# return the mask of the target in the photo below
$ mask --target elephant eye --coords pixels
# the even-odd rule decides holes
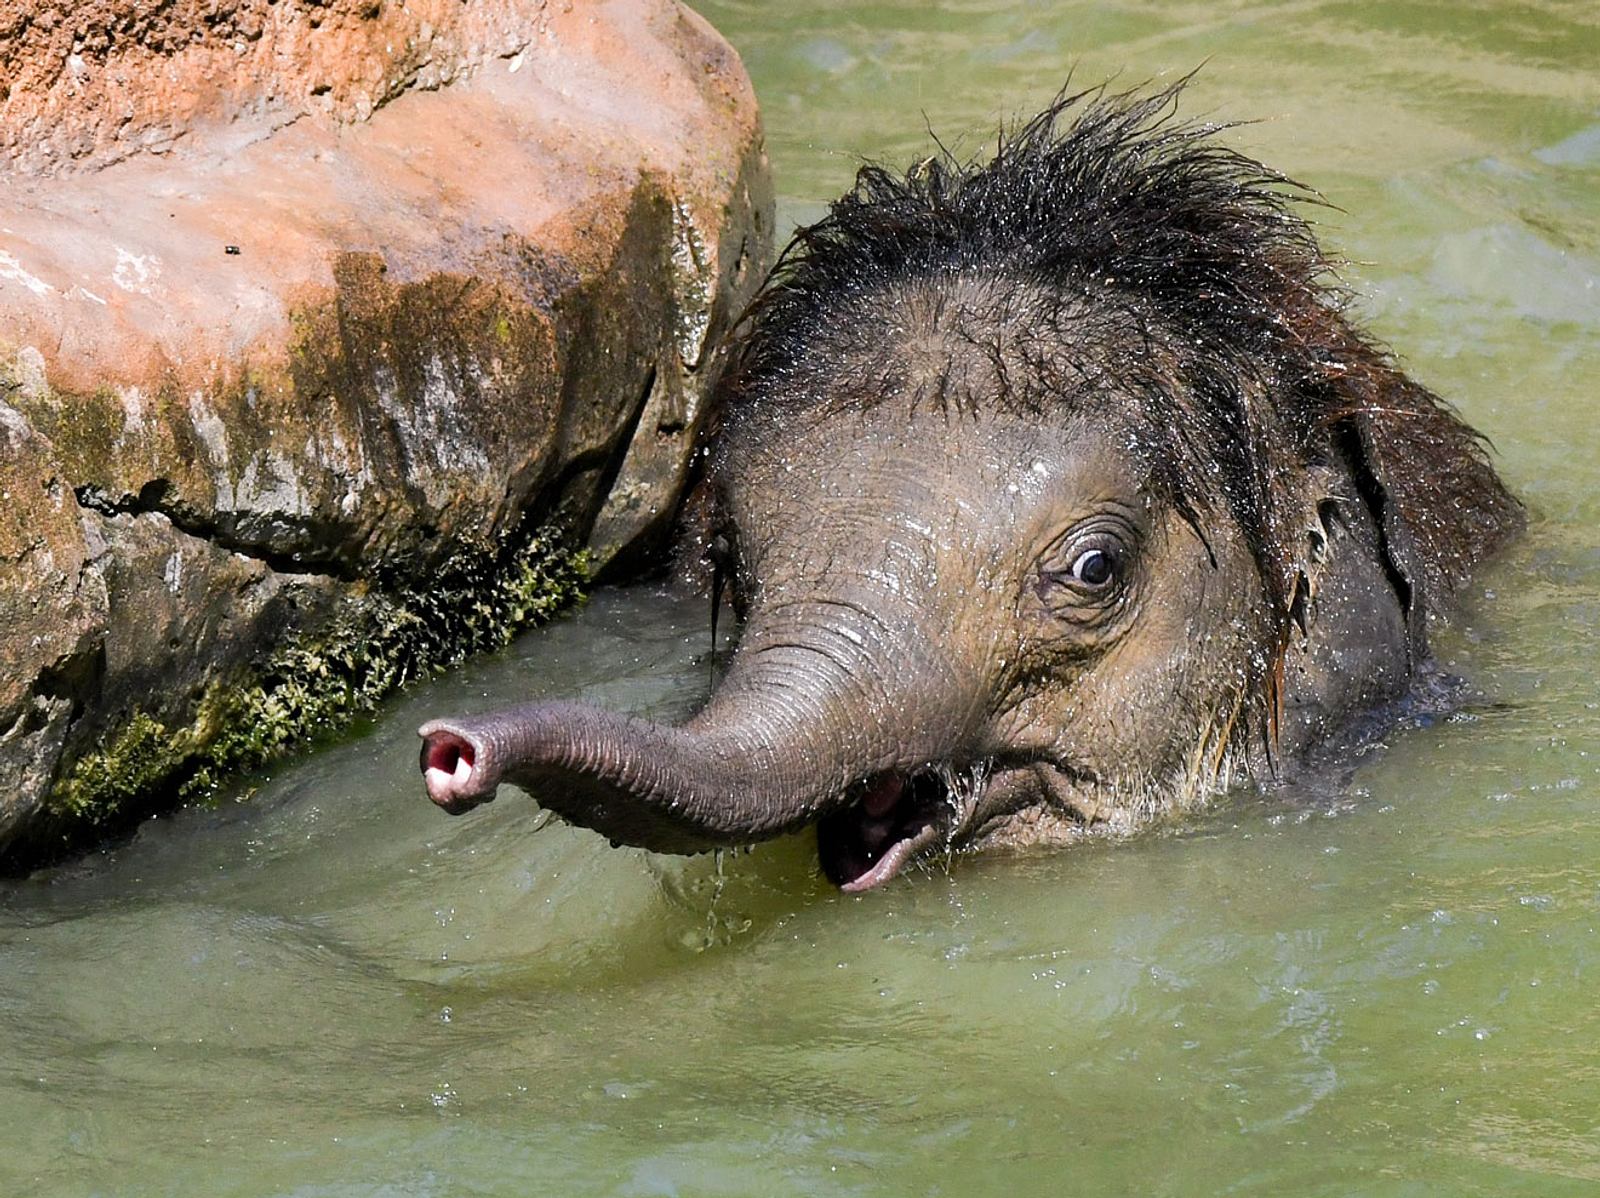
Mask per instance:
[[[1140,528],[1118,511],[1107,511],[1083,521],[1049,545],[1037,560],[1034,587],[1048,614],[1071,625],[1083,626],[1120,617],[1132,611],[1130,590],[1137,580]]]
[[[1102,588],[1113,580],[1116,572],[1116,564],[1112,554],[1101,548],[1091,548],[1078,556],[1071,565],[1072,578],[1086,587],[1094,589]]]
[[[730,538],[724,533],[717,533],[711,539],[704,552],[704,559],[719,573],[726,573],[734,564],[734,554]]]

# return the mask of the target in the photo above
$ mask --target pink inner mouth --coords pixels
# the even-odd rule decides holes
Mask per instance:
[[[439,806],[453,812],[464,810],[482,800],[473,793],[476,788],[474,779],[475,751],[473,745],[462,737],[443,731],[431,731],[424,741],[421,758],[422,772],[429,797]]]
[[[848,808],[825,817],[818,825],[818,852],[824,872],[843,892],[858,893],[880,886],[898,874],[910,860],[937,840],[944,825],[943,786],[928,773],[911,776],[895,771],[870,778],[857,801]]]
[[[879,780],[860,800],[861,806],[869,818],[876,820],[882,819],[890,813],[903,796],[906,786],[906,778],[898,773],[889,773],[881,776]]]

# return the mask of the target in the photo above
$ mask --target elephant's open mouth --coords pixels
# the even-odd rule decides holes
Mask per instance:
[[[900,872],[920,852],[946,838],[955,812],[949,785],[935,773],[923,772],[909,775],[892,771],[867,780],[854,804],[826,816],[817,824],[818,850],[822,869],[829,880],[846,892],[860,892],[882,885]]]

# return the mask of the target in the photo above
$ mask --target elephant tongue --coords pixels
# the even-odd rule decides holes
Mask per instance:
[[[892,879],[911,858],[934,840],[940,827],[928,803],[918,796],[917,787],[901,773],[891,772],[873,779],[857,802],[845,810],[828,815],[818,825],[818,851],[825,874],[843,890],[852,893],[869,890]]]
[[[898,874],[907,862],[923,849],[932,843],[938,834],[938,828],[930,822],[908,837],[894,841],[887,850],[863,872],[851,880],[840,883],[840,890],[849,893],[857,893],[872,889],[888,881]]]

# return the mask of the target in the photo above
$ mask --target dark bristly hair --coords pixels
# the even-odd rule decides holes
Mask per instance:
[[[1425,613],[1439,609],[1473,564],[1519,525],[1521,511],[1490,468],[1480,438],[1347,318],[1345,296],[1298,207],[1316,194],[1213,139],[1222,126],[1176,120],[1174,112],[1187,77],[1159,90],[1110,95],[1102,88],[1059,96],[1044,112],[1003,137],[992,159],[962,163],[944,149],[902,173],[867,164],[825,218],[795,234],[748,314],[723,383],[724,424],[731,425],[743,408],[777,403],[808,357],[838,343],[842,319],[858,324],[875,297],[909,283],[973,277],[1024,283],[1056,297],[1063,311],[1113,310],[1129,315],[1148,354],[1132,353],[1117,386],[1138,395],[1151,482],[1199,530],[1201,511],[1231,516],[1257,560],[1276,645],[1264,646],[1259,665],[1267,691],[1309,581],[1305,560],[1307,475],[1319,466],[1344,460],[1377,524],[1392,579],[1410,611],[1419,649]]]

